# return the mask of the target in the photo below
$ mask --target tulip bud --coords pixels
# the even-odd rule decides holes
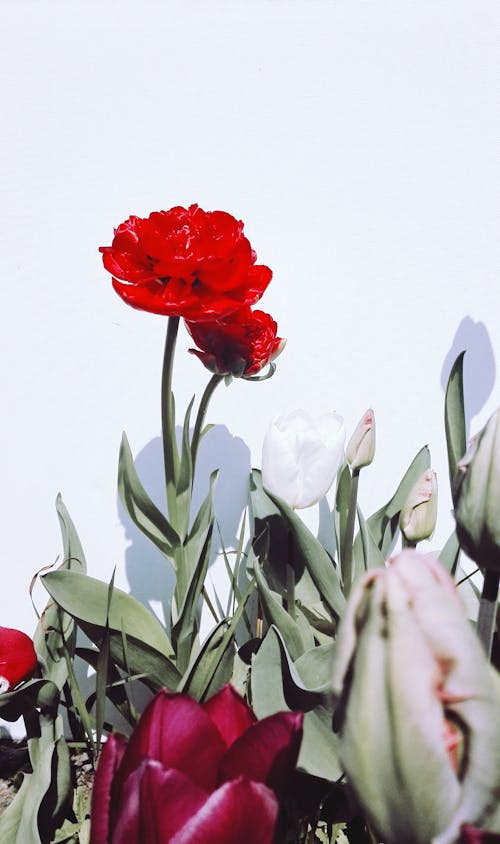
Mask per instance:
[[[339,755],[347,776],[371,824],[384,844],[453,844],[458,840],[462,823],[474,824],[496,833],[500,832],[500,732],[497,725],[500,702],[500,678],[486,659],[479,642],[466,617],[452,579],[437,561],[408,549],[397,556],[387,568],[371,570],[354,587],[338,631],[334,653],[333,691],[337,706],[333,721],[339,734]]]
[[[437,480],[436,473],[428,468],[416,483],[409,494],[404,506],[400,512],[399,526],[406,541],[411,544],[430,538],[435,530],[437,515]]]
[[[457,535],[461,545],[467,554],[482,568],[500,571],[500,522],[499,513],[500,491],[500,408],[491,417],[479,435],[472,441],[468,450],[458,464],[452,490],[455,513]]]
[[[375,451],[375,422],[373,410],[368,409],[356,428],[350,439],[346,449],[346,458],[352,470],[360,469],[371,464]]]
[[[31,638],[21,631],[0,626],[0,694],[14,688],[22,681],[29,678],[34,672],[37,666],[37,656]]]
[[[291,507],[300,509],[312,506],[322,498],[333,484],[343,457],[344,449],[345,431],[342,417],[333,412],[324,415],[315,421],[304,410],[297,410],[286,417],[279,417],[272,424],[265,435],[262,458],[262,477],[264,486],[273,494],[281,498]]]

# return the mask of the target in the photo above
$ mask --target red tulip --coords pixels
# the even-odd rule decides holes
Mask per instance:
[[[258,310],[252,312],[249,307],[245,307],[217,321],[197,322],[185,322],[188,330],[199,349],[190,349],[190,352],[198,356],[207,369],[214,373],[222,375],[229,374],[237,377],[254,375],[275,358],[283,349],[286,341],[277,336],[277,325],[270,315]]]
[[[296,765],[302,733],[302,713],[283,712],[258,721],[242,697],[231,686],[226,686],[203,706],[185,695],[161,691],[146,709],[129,742],[118,736],[110,736],[101,754],[93,791],[91,844],[156,844],[185,844],[191,842],[227,844],[236,841],[246,844],[271,844],[278,813],[278,796],[284,791]]]
[[[117,293],[133,307],[159,314],[185,317],[193,321],[219,318],[246,305],[256,304],[271,280],[272,272],[268,267],[255,264],[256,256],[243,232],[243,223],[223,211],[206,212],[194,204],[188,208],[175,207],[167,211],[154,212],[147,218],[132,216],[116,229],[111,247],[100,247],[105,268],[114,276],[113,285]]]
[[[460,844],[499,844],[500,840],[500,835],[494,833],[479,829],[469,824],[464,824],[461,828]]]
[[[0,627],[0,694],[17,686],[20,682],[29,678],[37,668],[37,656],[31,638],[24,633],[18,630],[4,627]]]

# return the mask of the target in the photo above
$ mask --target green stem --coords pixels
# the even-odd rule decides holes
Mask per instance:
[[[209,402],[217,386],[225,378],[222,375],[214,374],[208,383],[201,399],[196,420],[191,443],[191,447],[193,468],[193,477],[194,475],[197,454]]]
[[[296,620],[295,603],[295,571],[293,563],[294,561],[294,548],[292,531],[288,530],[288,556],[286,564],[286,608],[288,613],[293,620]]]
[[[497,602],[499,589],[500,577],[500,572],[487,569],[485,573],[478,618],[477,627],[477,631],[479,638],[482,643],[488,658],[491,657],[493,637],[495,627]]]
[[[417,546],[417,542],[412,540],[408,540],[403,534],[402,537],[402,549],[409,548],[415,549]]]
[[[352,584],[352,566],[353,546],[354,530],[357,507],[357,501],[360,469],[358,468],[353,470],[352,476],[349,502],[344,541],[341,558],[342,574],[344,589],[344,594],[346,598],[349,596]]]
[[[173,414],[172,377],[174,355],[179,323],[179,317],[169,317],[168,322],[164,353],[162,375],[161,392],[162,433],[165,476],[169,518],[177,529],[178,517],[176,483],[177,462],[178,458],[175,436],[175,421]]]

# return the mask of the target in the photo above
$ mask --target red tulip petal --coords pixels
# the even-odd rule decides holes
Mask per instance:
[[[498,844],[500,841],[500,835],[495,833],[479,829],[469,824],[462,824],[461,829],[460,844]]]
[[[231,685],[227,685],[206,702],[203,707],[219,731],[227,747],[229,747],[257,720],[253,712],[244,699]]]
[[[201,705],[186,695],[161,690],[144,712],[130,740],[114,786],[118,794],[128,776],[146,757],[160,761],[165,769],[175,768],[184,773],[200,786],[208,791],[212,790],[216,784],[218,766],[225,749],[221,735]]]
[[[272,791],[264,785],[241,778],[225,784],[212,794],[205,804],[168,843],[170,844],[236,844],[271,844],[278,813],[278,803]]]
[[[37,658],[32,639],[22,631],[5,627],[0,627],[0,678],[4,678],[8,682],[0,685],[4,686],[8,685],[9,690],[13,688],[33,674],[37,666]]]
[[[141,764],[128,778],[124,786],[112,839],[113,844],[160,844],[167,841],[188,822],[205,803],[208,795],[183,774],[173,769],[165,770],[161,764],[153,760],[144,760]]]
[[[230,780],[242,775],[258,782],[265,782],[279,794],[285,789],[296,764],[302,738],[303,713],[294,712],[281,712],[259,721],[248,729],[241,737],[234,742],[222,759],[219,769],[219,782]]]
[[[110,821],[111,787],[117,770],[125,752],[127,742],[124,736],[117,734],[111,734],[107,740],[100,754],[98,767],[95,776],[92,794],[91,815],[91,825],[90,844],[108,844],[110,837],[109,833]]]

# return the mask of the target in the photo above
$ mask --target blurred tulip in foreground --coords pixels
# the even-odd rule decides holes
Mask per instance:
[[[163,844],[202,844],[238,842],[245,844],[270,844],[273,839],[278,812],[278,796],[286,789],[297,760],[302,734],[302,713],[285,712],[257,721],[252,711],[234,689],[228,685],[202,706],[186,695],[161,691],[147,708],[128,743],[121,735],[110,735],[102,752],[95,780],[92,803],[91,844],[142,844],[159,841]]]
[[[34,672],[37,666],[37,656],[31,638],[26,634],[18,630],[4,627],[0,627],[0,693],[11,690],[22,681],[28,679]]]
[[[472,442],[467,452],[458,464],[452,490],[455,512],[457,534],[461,545],[469,556],[482,568],[500,570],[500,408],[491,417],[484,428]]]
[[[500,706],[500,677],[486,660],[478,640],[463,611],[454,583],[437,561],[406,549],[386,568],[368,572],[354,588],[338,632],[333,673],[333,691],[338,704],[334,720],[339,735],[339,752],[344,769],[370,822],[385,844],[450,844],[459,840],[461,824],[469,824],[500,833],[500,732],[497,725]]]
[[[273,494],[281,498],[293,508],[299,509],[309,507],[318,502],[326,493],[333,483],[343,458],[345,435],[343,418],[337,414],[332,412],[314,420],[304,410],[297,410],[287,416],[277,418],[268,429],[264,441],[262,459],[262,477],[264,486]]]

